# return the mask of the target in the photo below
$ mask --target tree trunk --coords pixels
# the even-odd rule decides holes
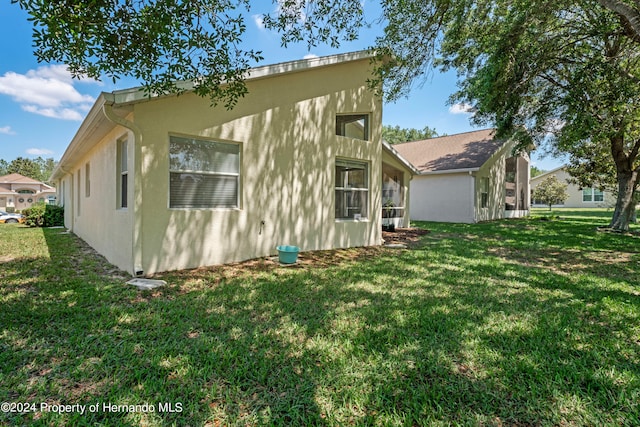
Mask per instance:
[[[611,151],[616,167],[616,174],[618,186],[618,192],[616,204],[613,216],[609,226],[612,230],[627,232],[635,210],[635,201],[634,194],[638,184],[638,170],[633,167],[637,156],[637,152],[634,148],[629,156],[624,149],[624,137],[621,132],[611,138]]]
[[[630,222],[632,222],[635,210],[635,201],[633,195],[638,184],[638,171],[630,171],[622,173],[619,172],[617,176],[618,184],[618,195],[613,216],[609,227],[618,231],[628,231]]]

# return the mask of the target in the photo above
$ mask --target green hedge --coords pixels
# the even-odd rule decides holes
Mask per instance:
[[[41,202],[35,204],[30,208],[23,210],[22,213],[25,217],[25,224],[32,227],[41,227],[64,226],[64,208],[56,205],[49,205]]]

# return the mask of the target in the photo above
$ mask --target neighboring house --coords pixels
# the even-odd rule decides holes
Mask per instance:
[[[20,174],[14,173],[0,177],[0,210],[21,211],[30,207],[36,202],[55,203],[56,197],[56,189],[48,185],[34,179],[26,177]]]
[[[527,154],[513,156],[513,151],[516,144],[512,141],[502,141],[494,138],[494,130],[489,129],[393,145],[395,149],[420,172],[411,182],[410,197],[410,216],[412,220],[470,223],[504,218],[526,216],[529,211],[529,159]]]
[[[65,206],[65,225],[118,267],[136,275],[232,262],[276,254],[276,245],[297,245],[302,251],[381,244],[382,177],[385,171],[396,171],[390,179],[397,184],[398,202],[407,211],[411,168],[381,141],[382,101],[366,87],[371,74],[370,53],[358,52],[277,64],[251,69],[246,80],[248,93],[232,110],[211,106],[211,101],[187,91],[179,96],[146,97],[140,88],[100,94],[66,151],[53,175],[59,190],[59,203]],[[400,223],[408,225],[408,215],[399,209]]]
[[[602,191],[597,188],[580,188],[575,184],[569,183],[570,177],[564,166],[560,167],[544,173],[530,179],[530,184],[532,195],[534,189],[545,179],[550,176],[555,176],[561,182],[567,184],[567,193],[569,197],[562,204],[552,206],[556,207],[577,208],[609,207],[614,206],[616,201],[614,195],[610,192]],[[548,205],[541,204],[532,199],[532,205],[538,207],[545,207]]]

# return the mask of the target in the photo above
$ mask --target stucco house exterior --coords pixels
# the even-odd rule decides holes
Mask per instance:
[[[36,202],[55,203],[56,189],[44,183],[17,173],[0,176],[0,210],[21,211],[30,207]]]
[[[405,211],[398,214],[400,223],[408,224],[408,192],[412,169],[381,142],[382,102],[366,86],[371,74],[370,54],[364,51],[258,67],[250,70],[247,80],[248,93],[232,110],[211,106],[211,102],[188,91],[178,96],[147,97],[139,88],[100,94],[52,175],[58,186],[60,204],[65,205],[65,225],[118,267],[136,276],[238,261],[276,254],[276,245],[297,245],[302,251],[381,244],[383,170],[403,172],[391,178]]]
[[[543,181],[550,176],[555,176],[561,182],[567,184],[567,190],[568,197],[563,204],[553,205],[553,207],[579,208],[614,207],[616,202],[615,196],[611,192],[599,190],[598,188],[581,188],[569,181],[571,177],[567,171],[565,165],[557,168],[539,175],[530,179],[530,184],[532,195],[535,188]],[[546,207],[548,206],[537,202],[532,198],[532,206],[539,207]]]
[[[530,202],[529,187],[529,158],[527,154],[513,155],[515,142],[495,139],[493,128],[418,141],[397,144],[393,147],[418,170],[419,174],[414,177],[410,190],[410,216],[412,220],[469,223],[528,215]]]

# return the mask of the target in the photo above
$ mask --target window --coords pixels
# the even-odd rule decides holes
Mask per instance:
[[[594,201],[597,202],[603,202],[604,200],[604,195],[603,191],[599,190],[594,188]]]
[[[583,202],[603,202],[604,200],[604,192],[595,188],[586,188],[582,190]]]
[[[90,197],[90,163],[86,163],[85,168],[85,197]]]
[[[127,208],[128,204],[128,143],[127,139],[123,139],[117,142],[117,169],[118,173],[117,202],[117,206],[120,208]]]
[[[18,190],[17,193],[20,194],[35,194],[35,191],[26,189],[22,189],[24,190]]]
[[[240,144],[208,141],[182,137],[170,136],[170,142],[169,165],[170,185],[169,208],[239,208],[240,166]]]
[[[400,170],[383,162],[382,167],[382,219],[402,217],[404,214],[404,173]]]
[[[369,188],[368,165],[363,162],[352,161],[337,159],[335,169],[335,213],[336,219],[354,219],[367,218],[368,214],[368,202]]]
[[[336,135],[341,136],[364,140],[369,140],[369,116],[366,114],[355,114],[351,115],[336,115]]]
[[[480,177],[481,197],[481,208],[488,208],[489,183],[489,178],[487,177],[482,177],[481,179]]]
[[[77,192],[76,190],[77,195],[76,214],[78,216],[80,216],[81,210],[81,169],[78,169],[77,174]]]

